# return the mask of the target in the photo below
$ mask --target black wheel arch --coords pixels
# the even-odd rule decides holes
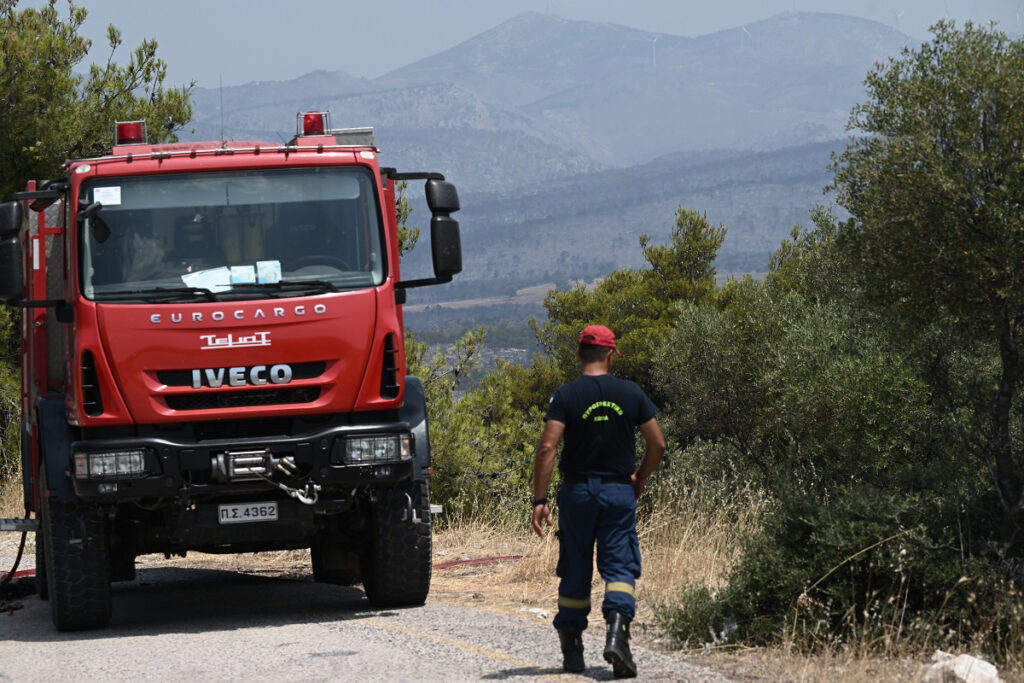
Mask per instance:
[[[422,382],[418,377],[410,375],[405,378],[406,382],[404,403],[399,412],[400,419],[411,426],[414,442],[414,468],[413,479],[422,480],[429,476],[429,469],[431,461],[425,393]]]

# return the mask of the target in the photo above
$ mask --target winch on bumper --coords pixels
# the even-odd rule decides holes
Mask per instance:
[[[331,500],[331,491],[350,492],[354,486],[387,485],[425,477],[429,462],[427,447],[418,449],[415,432],[406,422],[370,426],[333,426],[319,433],[297,437],[219,440],[184,443],[166,439],[141,437],[80,441],[71,443],[70,473],[75,495],[84,500],[109,501],[170,497],[192,499],[266,491],[273,487],[306,504]]]

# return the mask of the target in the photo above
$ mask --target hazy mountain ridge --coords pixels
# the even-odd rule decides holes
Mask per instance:
[[[824,200],[830,153],[839,149],[851,107],[864,98],[863,78],[875,62],[897,54],[912,39],[882,24],[836,14],[786,13],[762,21],[703,36],[682,37],[528,12],[437,54],[374,79],[360,79],[340,71],[318,71],[284,83],[257,82],[225,89],[222,117],[219,91],[196,89],[195,138],[219,138],[222,124],[227,138],[285,140],[291,137],[297,110],[330,109],[334,128],[373,125],[386,163],[404,170],[439,170],[458,184],[465,208],[460,214],[465,244],[465,272],[454,284],[417,295],[428,300],[510,286],[603,274],[612,268],[642,265],[639,234],[666,240],[678,205],[698,210],[730,229],[718,262],[722,272],[764,271],[769,256],[796,223],[807,223],[810,207]],[[426,268],[427,249],[419,249],[408,259],[409,277]],[[412,223],[426,228],[425,206],[414,212]]]
[[[599,166],[630,166],[673,151],[716,148],[767,149],[807,141],[806,133],[821,141],[841,136],[850,108],[863,97],[862,80],[874,61],[894,54],[911,39],[888,27],[865,20],[834,14],[788,13],[739,28],[693,38],[659,34],[615,25],[574,21],[528,12],[444,51],[372,80],[356,78],[342,72],[318,71],[285,83],[255,83],[225,89],[224,126],[228,137],[289,137],[295,111],[330,106],[335,127],[375,125],[381,145],[388,147],[388,137],[408,138],[408,131],[425,129],[512,130],[529,137],[532,148],[552,147],[551,153],[531,164],[502,167],[500,184],[454,167],[465,187],[481,189],[562,173],[559,157],[575,154],[591,159],[590,169]],[[220,133],[219,94],[214,90],[196,89],[196,138]],[[390,160],[403,167],[405,158]]]
[[[763,272],[770,256],[795,225],[808,225],[810,209],[831,200],[822,191],[830,179],[828,168],[831,154],[843,147],[843,141],[832,141],[766,152],[746,153],[706,153],[693,158],[686,154],[671,155],[641,166],[572,176],[505,194],[464,194],[460,220],[463,226],[464,270],[458,283],[417,295],[417,302],[457,298],[460,292],[490,292],[502,282],[529,283],[601,276],[614,268],[643,266],[644,260],[638,245],[640,234],[649,234],[656,243],[666,242],[679,206],[704,212],[713,223],[722,223],[729,229],[717,263],[721,273]],[[426,274],[430,251],[424,248],[415,250],[406,260],[407,276]],[[414,211],[411,224],[425,227],[426,215]]]

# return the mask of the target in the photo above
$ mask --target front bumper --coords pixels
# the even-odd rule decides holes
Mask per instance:
[[[415,462],[416,447],[409,448],[404,457],[354,464],[346,459],[345,444],[348,438],[397,435],[414,439],[409,425],[404,422],[354,425],[330,425],[321,430],[299,436],[217,439],[192,442],[162,438],[137,436],[76,441],[71,444],[71,453],[91,455],[141,450],[144,454],[143,473],[123,472],[89,476],[73,460],[68,467],[76,497],[92,501],[117,501],[167,498],[197,501],[241,497],[314,485],[319,487],[324,503],[349,497],[354,488],[369,486],[385,486],[424,476],[422,463]],[[266,454],[267,463],[283,463],[286,467],[269,467],[263,475],[255,475],[241,467],[226,467],[225,462],[245,457],[249,463],[259,453]]]

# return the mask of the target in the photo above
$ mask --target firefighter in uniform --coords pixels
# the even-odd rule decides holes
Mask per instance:
[[[544,524],[552,525],[547,493],[559,442],[565,437],[559,467],[563,479],[558,493],[559,521],[559,559],[556,573],[560,577],[558,611],[553,623],[559,634],[565,672],[584,671],[582,633],[588,625],[594,548],[597,543],[597,567],[606,584],[602,609],[607,625],[605,656],[617,678],[634,677],[638,673],[629,648],[629,625],[635,613],[634,581],[640,576],[641,561],[636,530],[636,502],[665,451],[665,440],[655,417],[657,408],[637,384],[609,375],[616,349],[614,332],[602,325],[591,325],[580,332],[578,354],[581,365],[581,377],[558,388],[550,402],[534,464],[533,527],[538,536],[545,536]],[[645,440],[647,451],[636,470],[635,433],[638,428]]]

